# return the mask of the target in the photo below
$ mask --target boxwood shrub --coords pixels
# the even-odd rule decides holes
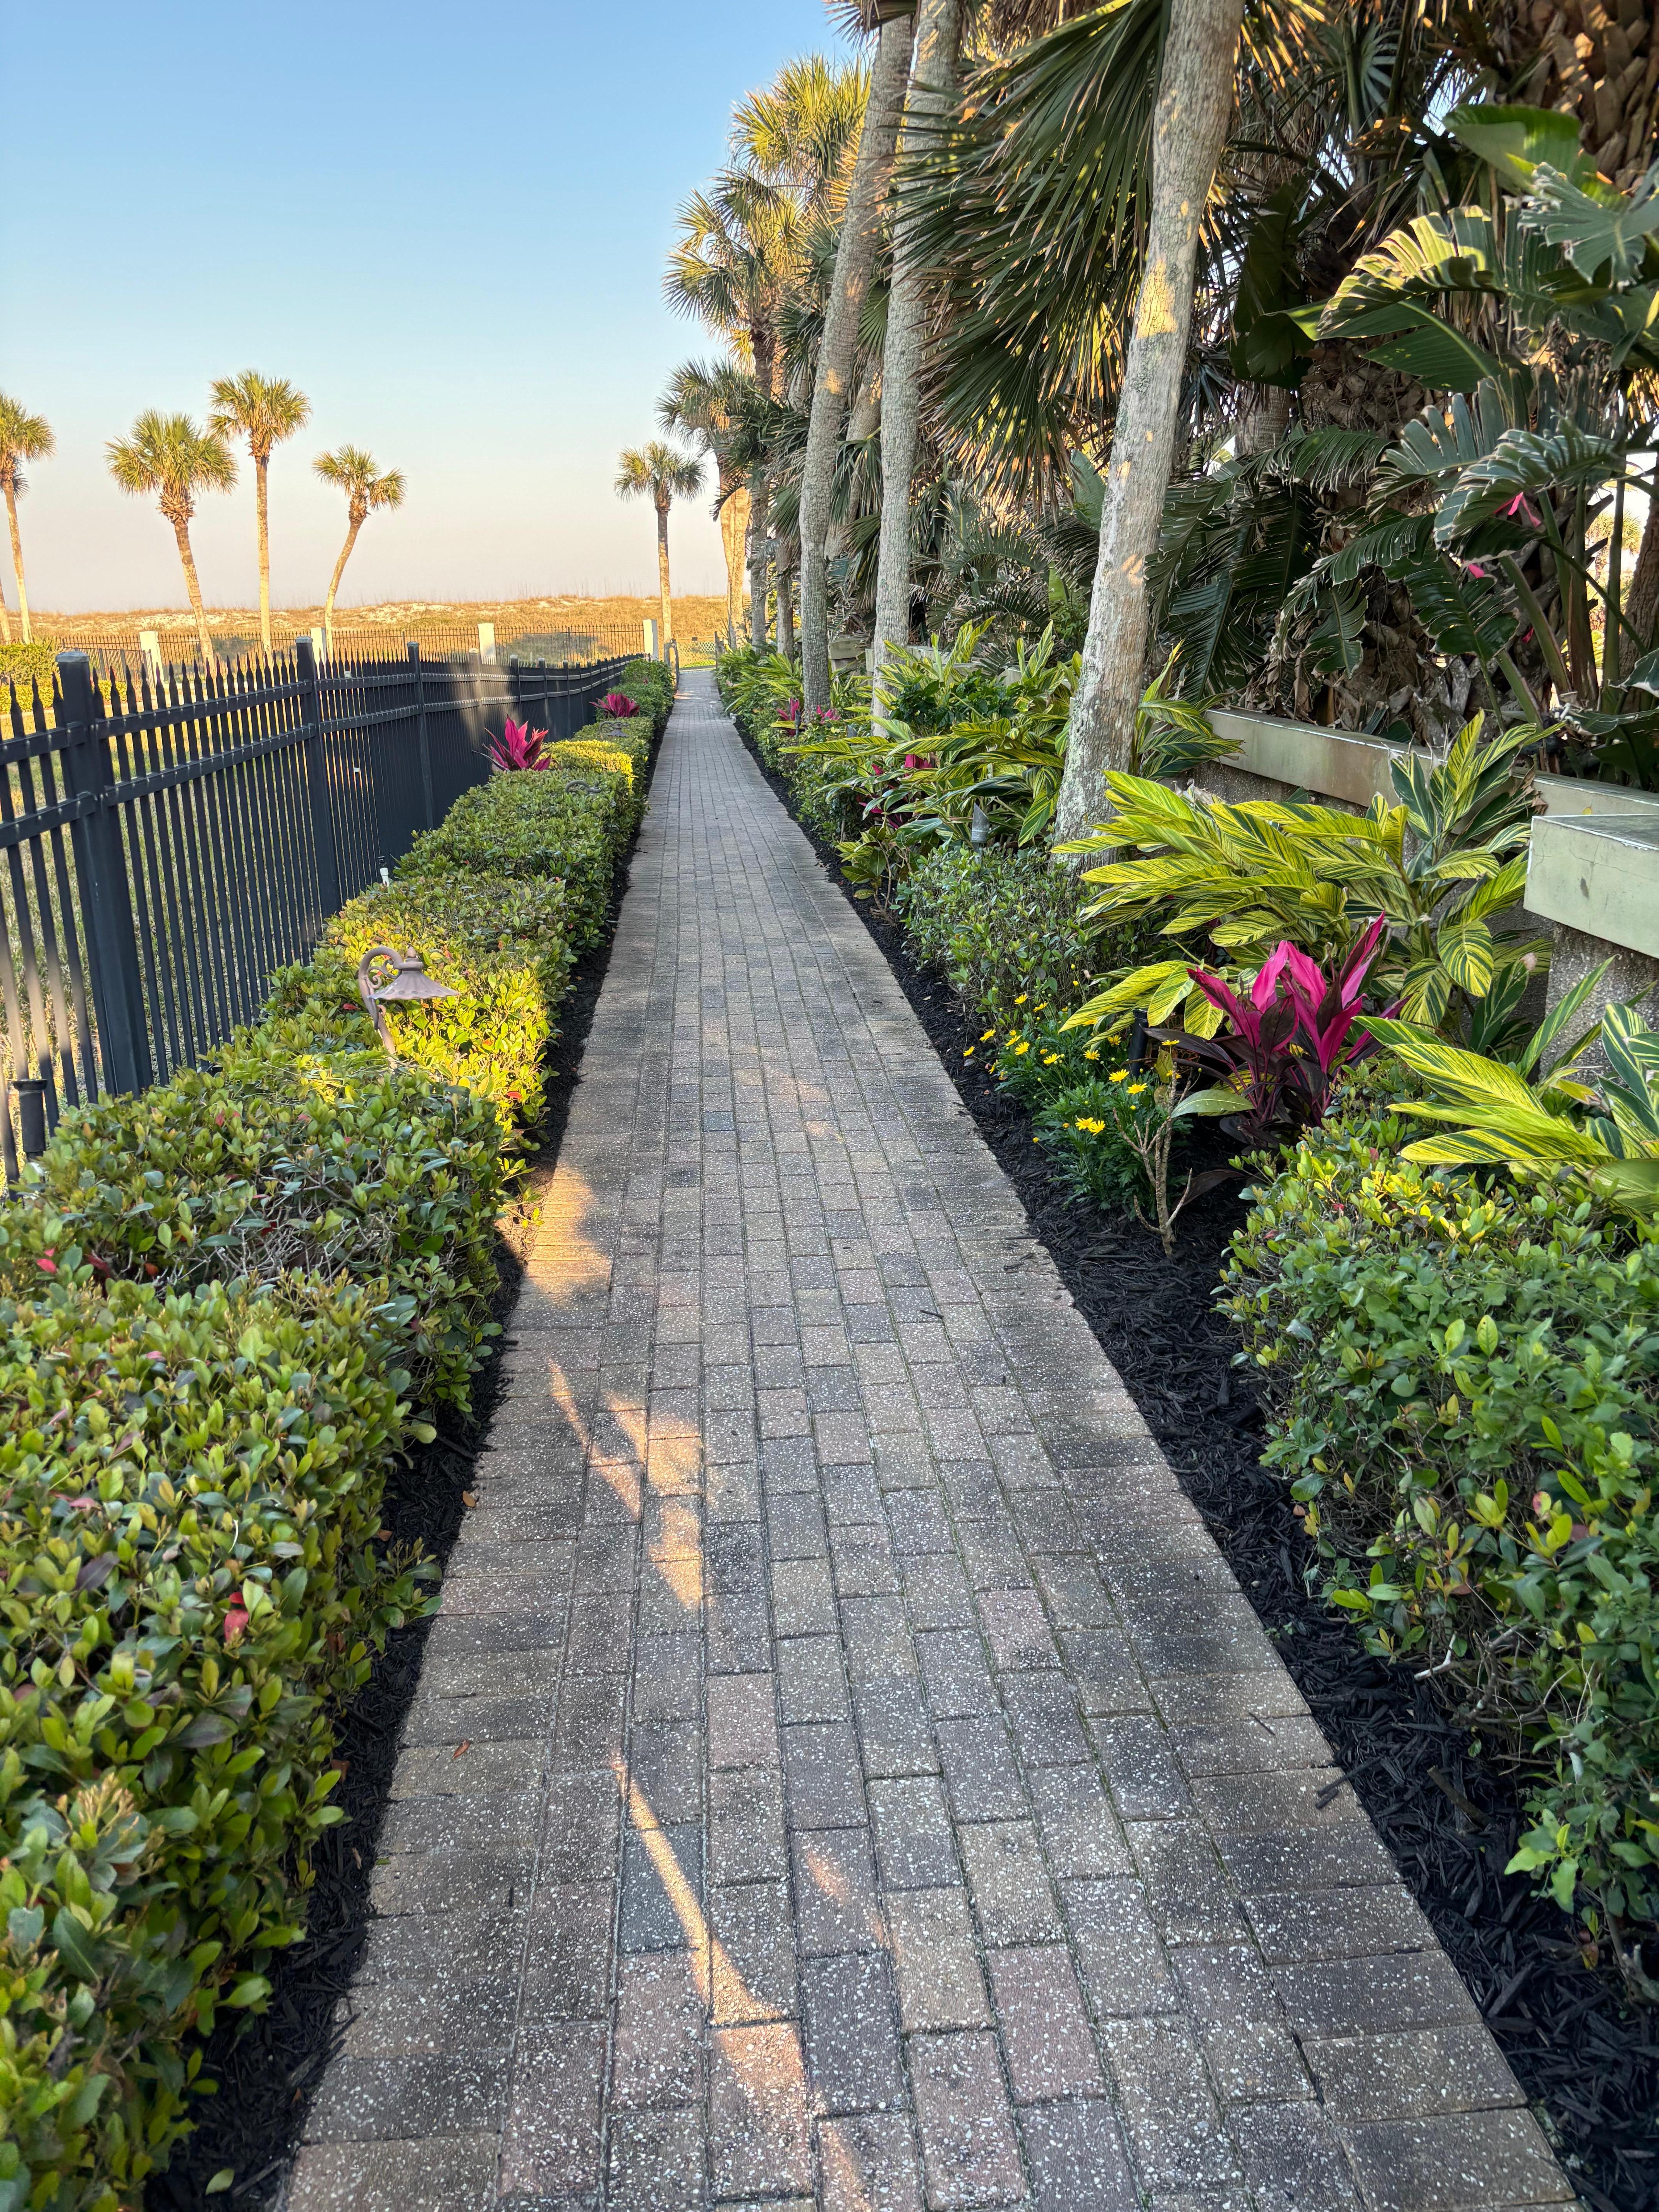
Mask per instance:
[[[1283,1469],[1324,1559],[1331,1597],[1356,1615],[1373,1648],[1431,1672],[1483,1741],[1527,1763],[1529,1820],[1516,1863],[1547,1877],[1558,1899],[1624,1917],[1659,1917],[1659,1228],[1619,1229],[1598,1221],[1577,1191],[1478,1181],[1402,1161],[1403,1125],[1377,1119],[1336,1126],[1304,1140],[1257,1198],[1227,1269],[1225,1300],[1261,1377],[1271,1416],[1267,1460]]]
[[[380,1546],[380,1502],[388,1457],[409,1431],[402,1376],[375,1360],[370,1294],[320,1282],[283,1300],[209,1283],[185,1293],[117,1279],[100,1287],[89,1266],[61,1250],[56,1276],[29,1297],[0,1300],[0,1891],[7,1942],[0,1972],[0,2203],[76,2212],[118,2212],[185,2128],[204,2036],[221,2011],[263,2002],[270,1955],[299,1934],[312,1845],[333,1820],[331,1705],[361,1685],[384,1634],[422,1603],[423,1567]]]

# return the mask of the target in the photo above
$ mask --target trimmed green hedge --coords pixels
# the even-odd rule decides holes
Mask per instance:
[[[565,879],[455,872],[410,878],[374,887],[337,913],[326,927],[325,948],[341,957],[337,967],[320,953],[311,971],[301,971],[298,992],[319,994],[325,1006],[356,991],[356,969],[362,956],[376,945],[418,952],[430,976],[457,989],[455,998],[384,1010],[399,1057],[491,1103],[504,1129],[538,1121],[543,1107],[545,1055],[557,1035],[556,1018],[574,959],[571,884]],[[279,994],[274,1007],[286,1011],[289,1000]]]
[[[1283,1470],[1326,1565],[1328,1594],[1357,1619],[1373,1650],[1432,1670],[1479,1738],[1526,1762],[1528,1819],[1516,1864],[1545,1876],[1564,1908],[1595,1903],[1615,1917],[1659,1917],[1659,1530],[1652,1504],[1659,1468],[1659,1229],[1600,1224],[1578,1191],[1475,1182],[1401,1160],[1404,1125],[1386,1120],[1333,1126],[1303,1140],[1264,1190],[1233,1247],[1225,1298],[1261,1379],[1271,1416],[1267,1459]]]
[[[300,1934],[315,1838],[332,1821],[334,1720],[392,1628],[431,1605],[431,1563],[387,1543],[380,1505],[393,1455],[432,1431],[416,1413],[444,1401],[463,1407],[492,1336],[493,1228],[506,1188],[504,1131],[539,1114],[544,1060],[575,951],[603,927],[615,860],[638,819],[650,746],[647,724],[610,726],[558,748],[549,772],[502,776],[465,797],[403,870],[336,915],[313,961],[277,975],[264,1021],[236,1035],[212,1067],[65,1115],[44,1157],[0,1215],[0,2212],[125,2212],[188,2126],[204,2037],[222,2011],[264,2004],[272,1954]],[[356,991],[356,961],[374,943],[415,950],[459,998],[388,1011],[401,1064],[387,1061]]]
[[[219,1073],[191,1069],[141,1094],[106,1098],[65,1121],[28,1183],[0,1261],[0,1278],[15,1296],[39,1287],[40,1258],[77,1248],[98,1272],[182,1291],[216,1279],[244,1279],[282,1294],[288,1278],[320,1273],[354,1283],[373,1297],[375,1338],[389,1364],[409,1369],[421,1399],[468,1407],[471,1379],[495,1331],[486,1308],[496,1282],[491,1231],[502,1177],[499,1131],[488,1102],[463,1089],[437,1086],[412,1066],[392,1067],[359,1007],[339,1049],[312,1050],[277,1026],[244,1032],[227,1051]]]
[[[638,656],[628,662],[606,689],[623,694],[649,712],[658,737],[661,735],[674,702],[675,686],[672,667],[667,664]]]
[[[598,940],[608,910],[614,862],[635,825],[634,778],[624,771],[580,763],[542,772],[499,774],[462,794],[441,825],[419,836],[396,869],[400,885],[417,878],[452,878],[459,872],[501,878],[561,878],[566,887],[571,943],[581,949]]]
[[[410,1431],[400,1376],[375,1360],[371,1296],[316,1281],[282,1300],[209,1283],[185,1295],[125,1281],[98,1288],[91,1268],[67,1250],[33,1297],[0,1300],[0,1900],[7,1913],[0,2022],[0,2203],[117,2212],[188,2124],[185,2102],[218,2011],[264,2002],[269,1955],[300,1934],[309,1850],[336,1812],[330,1708],[367,1679],[373,1648],[422,1603],[421,1565],[376,1547],[388,1458]]]

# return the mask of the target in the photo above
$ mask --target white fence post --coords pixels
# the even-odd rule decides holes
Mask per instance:
[[[654,660],[659,658],[658,642],[658,623],[653,619],[646,619],[642,624],[645,657]]]
[[[163,672],[163,663],[158,632],[153,629],[141,629],[139,633],[139,645],[142,656],[152,672],[158,676]]]
[[[477,624],[478,648],[481,662],[487,665],[494,665],[496,659],[495,628],[493,623],[481,622]]]

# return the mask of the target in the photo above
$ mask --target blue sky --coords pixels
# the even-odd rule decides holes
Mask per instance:
[[[651,511],[611,494],[617,451],[655,432],[654,404],[667,370],[713,341],[661,306],[659,278],[678,201],[721,161],[732,103],[793,55],[836,43],[822,0],[725,0],[690,9],[659,0],[514,0],[464,12],[417,0],[301,0],[280,12],[187,0],[76,0],[9,14],[6,73],[14,82],[60,88],[0,149],[0,246],[5,274],[0,386],[52,421],[59,453],[33,470],[21,510],[32,603],[63,611],[180,604],[183,588],[170,530],[150,503],[124,498],[106,474],[103,445],[146,405],[202,413],[210,377],[250,367],[293,378],[313,397],[313,422],[272,463],[273,596],[278,604],[320,599],[343,531],[343,501],[309,476],[312,454],[349,439],[409,477],[406,507],[364,527],[342,600],[655,589]],[[209,603],[246,604],[255,595],[252,487],[247,471],[234,493],[204,499],[193,535]],[[702,500],[672,524],[677,586],[722,589],[718,534]]]

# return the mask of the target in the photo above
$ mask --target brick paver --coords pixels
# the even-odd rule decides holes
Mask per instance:
[[[289,2212],[783,2206],[866,2212],[1023,2205],[1034,2212],[1448,2211],[1565,2201],[1571,2195],[1515,2083],[1217,1551],[1041,1249],[874,945],[748,760],[702,676],[689,677],[675,715],[507,1357],[508,1379],[405,1735],[375,1875],[370,1940],[290,2186]]]

